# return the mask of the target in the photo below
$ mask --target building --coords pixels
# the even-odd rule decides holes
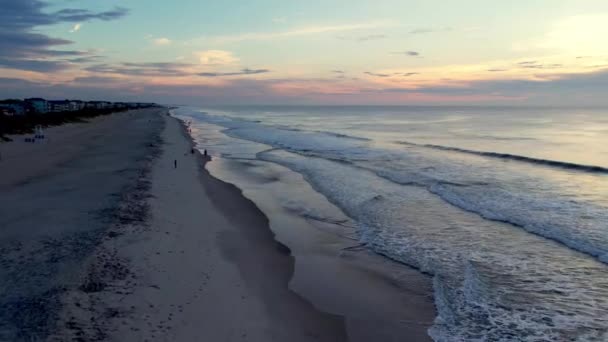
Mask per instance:
[[[102,109],[109,108],[108,105],[110,104],[109,102],[101,101],[90,101],[86,103],[86,108],[98,109]]]
[[[97,107],[98,101],[88,101],[87,103],[86,101],[85,108],[92,109],[98,108]]]
[[[50,109],[50,112],[56,113],[70,111],[71,109],[70,105],[70,101],[66,100],[60,100],[56,101],[48,101]]]
[[[70,110],[73,111],[77,111],[81,110],[85,108],[85,102],[84,102],[80,100],[71,100],[69,101],[70,105]]]
[[[32,110],[36,113],[47,113],[50,111],[49,104],[45,99],[39,98],[31,98],[23,100],[25,103],[30,106]]]
[[[14,116],[15,115],[25,115],[27,112],[27,108],[26,104],[22,101],[21,100],[9,99],[10,100],[6,100],[0,101],[0,108],[10,110],[6,112],[12,112]]]

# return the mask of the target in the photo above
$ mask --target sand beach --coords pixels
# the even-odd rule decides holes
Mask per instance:
[[[181,123],[164,109],[146,109],[97,118],[88,123],[65,125],[47,130],[50,140],[43,144],[28,144],[17,141],[0,145],[3,160],[0,164],[0,224],[3,228],[0,243],[3,312],[0,333],[1,340],[151,341],[429,341],[426,331],[435,317],[429,280],[403,265],[402,278],[410,271],[412,281],[405,286],[388,276],[396,266],[369,251],[343,252],[353,241],[331,241],[332,250],[312,253],[303,251],[302,244],[289,246],[277,240],[264,213],[235,186],[213,178],[204,166],[211,160],[193,149],[194,145]]]

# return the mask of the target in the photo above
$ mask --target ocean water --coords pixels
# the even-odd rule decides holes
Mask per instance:
[[[608,110],[583,109],[478,107],[250,107],[202,108],[182,107],[173,111],[175,116],[191,123],[192,135],[201,147],[222,158],[263,161],[278,164],[301,174],[312,187],[351,218],[356,228],[355,238],[376,253],[416,268],[433,276],[435,304],[439,313],[428,334],[437,341],[608,341]],[[313,217],[324,217],[313,208],[297,208]]]

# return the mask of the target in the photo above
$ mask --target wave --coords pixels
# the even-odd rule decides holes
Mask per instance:
[[[575,163],[543,159],[536,158],[506,153],[492,152],[472,150],[454,147],[430,144],[420,144],[404,141],[398,141],[399,144],[412,146],[429,148],[438,150],[451,151],[487,157],[511,160],[536,164],[573,170],[586,172],[608,174],[608,168],[600,166],[579,164]]]
[[[334,137],[351,139],[355,140],[364,141],[371,141],[370,139],[362,137],[355,136],[339,133],[332,132],[328,131],[315,131],[313,132],[329,135]]]
[[[604,277],[605,265],[527,232],[483,218],[447,201],[445,197],[473,209],[494,208],[498,212],[518,204],[502,218],[512,218],[514,213],[523,219],[535,215],[527,209],[518,214],[517,208],[528,208],[519,198],[499,196],[483,197],[496,182],[482,177],[455,177],[465,173],[446,158],[429,160],[417,154],[373,149],[365,144],[320,133],[289,131],[267,126],[229,122],[222,123],[232,129],[221,130],[227,135],[239,139],[237,150],[242,148],[240,139],[262,143],[274,147],[254,154],[258,159],[279,164],[301,174],[310,185],[353,220],[346,223],[308,209],[300,203],[285,203],[294,213],[311,220],[338,225],[348,224],[353,231],[352,237],[379,254],[416,268],[434,277],[434,293],[438,316],[429,333],[437,341],[489,340],[508,341],[518,337],[522,340],[557,340],[566,336],[575,341],[602,341],[606,332],[606,305],[593,299],[605,297]],[[433,166],[438,171],[425,171],[421,169]],[[563,211],[561,207],[552,209],[559,213]],[[410,186],[394,186],[406,182]],[[553,207],[550,203],[540,209]],[[584,335],[587,331],[596,335]]]
[[[455,207],[478,215],[487,220],[506,223],[531,233],[559,243],[571,249],[588,255],[603,263],[608,264],[608,237],[605,233],[606,216],[604,208],[590,203],[580,204],[561,197],[539,198],[523,193],[510,193],[492,183],[481,181],[466,181],[456,182],[422,175],[404,174],[387,170],[362,167],[362,169],[369,170],[379,177],[403,186],[417,186],[422,187]],[[579,219],[584,213],[587,217],[592,216],[594,220]],[[554,211],[552,215],[543,214]]]
[[[588,229],[581,231],[571,228],[577,223],[573,222],[566,222],[542,221],[535,217],[529,217],[534,212],[528,211],[523,214],[518,214],[517,210],[513,210],[506,208],[499,210],[495,207],[486,207],[478,201],[485,199],[487,201],[498,201],[488,196],[476,198],[468,197],[453,191],[448,184],[438,182],[430,186],[429,191],[437,195],[448,203],[467,211],[475,213],[486,219],[510,224],[522,228],[526,231],[554,241],[560,243],[569,248],[596,258],[601,262],[608,264],[608,250],[603,232],[594,227],[584,227]],[[510,200],[506,197],[501,197],[500,200],[506,202]],[[523,199],[519,198],[520,202],[528,202]],[[539,204],[527,203],[531,206]],[[568,211],[567,207],[561,210]]]

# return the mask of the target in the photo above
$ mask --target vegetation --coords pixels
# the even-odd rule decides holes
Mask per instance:
[[[130,110],[127,108],[98,109],[92,108],[87,108],[77,111],[72,111],[48,113],[32,113],[25,115],[17,116],[19,115],[11,116],[0,115],[0,141],[11,141],[6,135],[15,134],[24,134],[33,133],[36,126],[40,125],[44,127],[54,126],[72,122],[84,122],[91,118],[110,114],[116,112]]]

